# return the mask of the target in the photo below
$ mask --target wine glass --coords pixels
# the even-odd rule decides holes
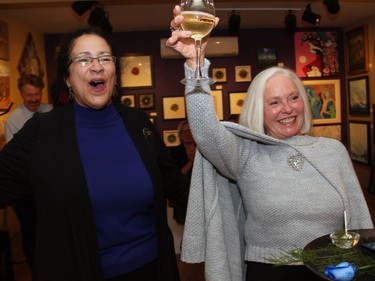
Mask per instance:
[[[184,17],[184,20],[181,26],[183,30],[192,32],[192,38],[194,39],[196,51],[196,68],[194,78],[187,78],[190,79],[194,79],[198,83],[202,81],[209,81],[211,85],[214,83],[214,79],[206,77],[202,77],[201,70],[200,60],[201,52],[201,43],[202,39],[209,34],[212,30],[214,26],[215,22],[215,15],[214,0],[181,0],[181,13]],[[187,81],[183,78],[182,82],[184,85]]]

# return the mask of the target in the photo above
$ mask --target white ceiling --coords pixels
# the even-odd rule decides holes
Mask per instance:
[[[217,29],[227,29],[228,16],[231,10],[239,10],[241,17],[241,28],[277,28],[284,27],[284,18],[287,11],[284,9],[293,9],[297,17],[297,27],[311,27],[311,25],[301,21],[302,13],[307,4],[311,3],[312,11],[322,16],[320,27],[348,27],[364,19],[375,15],[375,0],[339,0],[341,11],[335,15],[330,15],[327,11],[321,0],[299,1],[301,0],[289,1],[274,0],[264,2],[252,0],[216,0],[215,5],[217,9],[217,15],[222,19]],[[88,12],[81,16],[76,15],[70,7],[74,1],[40,0],[0,0],[0,11],[31,26],[45,34],[58,33],[65,33],[77,28],[87,25]],[[113,27],[113,32],[168,30],[170,21],[172,17],[172,8],[179,0],[134,0],[130,1],[122,0],[105,0],[101,1],[109,15],[109,20]]]

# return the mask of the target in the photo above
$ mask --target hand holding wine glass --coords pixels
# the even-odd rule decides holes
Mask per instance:
[[[209,80],[211,84],[214,82],[212,78],[202,77],[201,72],[200,60],[201,54],[201,45],[202,39],[210,33],[215,25],[215,11],[214,4],[213,0],[181,0],[181,15],[185,18],[181,25],[182,29],[186,31],[191,31],[192,33],[191,37],[194,39],[196,52],[196,66],[195,77],[188,79],[193,79],[199,82],[205,80]],[[186,81],[181,81],[184,83]]]

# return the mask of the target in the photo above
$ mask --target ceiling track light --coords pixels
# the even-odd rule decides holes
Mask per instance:
[[[96,4],[97,4],[98,1],[74,1],[71,6],[73,10],[77,15],[81,16],[93,6]]]
[[[302,20],[315,26],[318,26],[320,22],[321,18],[321,16],[320,15],[313,12],[312,11],[310,3],[309,5],[308,3],[305,9],[305,10],[302,15]]]
[[[240,27],[241,19],[240,13],[239,13],[234,10],[230,13],[228,22],[229,34],[231,36],[238,36],[239,31]]]
[[[326,6],[327,10],[330,14],[337,14],[340,10],[340,5],[338,0],[323,0],[323,4]]]
[[[288,33],[293,33],[296,29],[297,24],[296,15],[292,12],[294,11],[289,10],[285,16],[284,21],[286,29]]]
[[[97,27],[106,32],[112,32],[113,27],[112,26],[109,21],[109,16],[102,5],[97,4],[93,10],[92,10],[88,19],[88,24],[93,27]]]

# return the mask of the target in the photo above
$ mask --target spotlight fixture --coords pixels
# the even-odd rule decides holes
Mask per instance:
[[[88,24],[93,27],[98,27],[104,31],[108,32],[112,32],[112,25],[110,24],[108,14],[101,5],[97,5],[92,11],[88,19]]]
[[[230,14],[228,22],[229,31],[229,35],[232,36],[237,36],[240,28],[241,19],[240,14],[233,10]]]
[[[71,6],[74,12],[81,16],[93,6],[93,5],[97,4],[98,1],[74,1]]]
[[[327,10],[330,14],[337,14],[340,10],[340,5],[338,1],[339,0],[323,0],[323,4],[326,6]]]
[[[302,15],[302,20],[309,23],[315,25],[313,26],[318,26],[320,22],[321,18],[321,16],[313,12],[312,11],[310,3],[309,5],[308,3],[305,9],[305,10]]]
[[[295,31],[296,27],[296,15],[291,11],[293,10],[289,10],[285,17],[284,22],[288,33],[293,33]]]

